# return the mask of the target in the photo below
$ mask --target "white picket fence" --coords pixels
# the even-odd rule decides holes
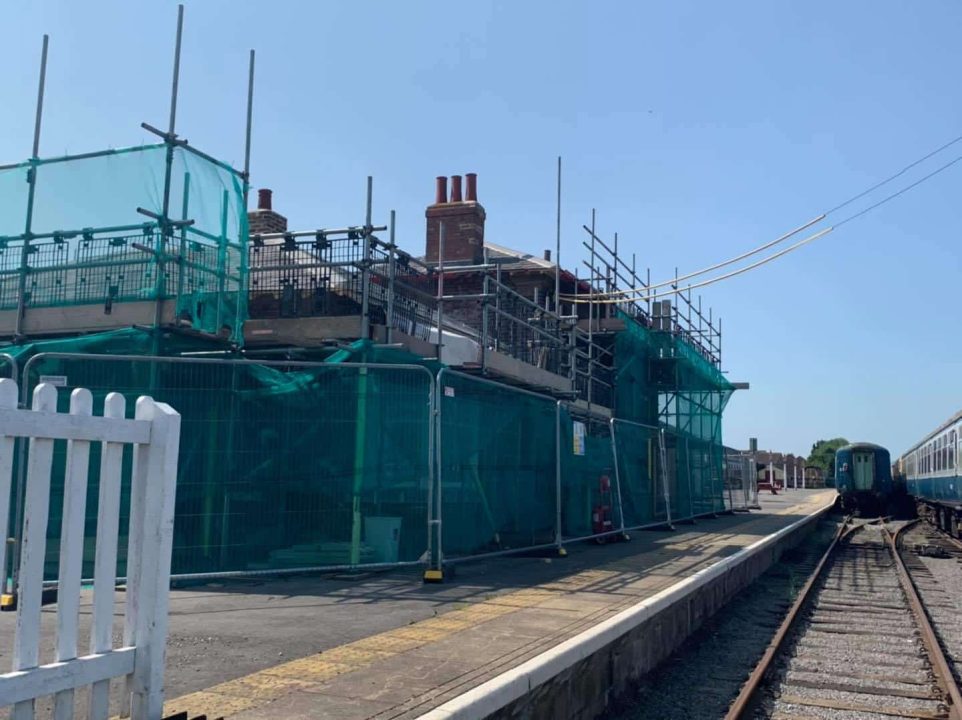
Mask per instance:
[[[0,379],[0,538],[6,538],[16,437],[29,438],[22,547],[17,592],[18,601],[12,672],[0,676],[0,707],[12,706],[11,719],[33,719],[36,699],[53,695],[55,720],[74,717],[75,690],[90,685],[87,715],[92,720],[108,719],[110,679],[123,678],[122,716],[142,720],[157,720],[162,717],[164,665],[177,460],[180,435],[180,415],[168,406],[143,396],[137,400],[134,419],[125,419],[126,399],[115,392],[105,398],[103,417],[93,415],[91,392],[78,388],[71,393],[69,414],[57,413],[57,388],[41,383],[34,391],[31,410],[17,409],[18,388],[14,380]],[[55,662],[40,665],[41,611],[51,478],[55,440],[67,440],[57,602]],[[92,612],[89,653],[78,657],[78,628],[90,443],[99,443],[101,455]],[[134,445],[122,647],[112,647],[123,450],[127,444]],[[0,552],[0,578],[6,578],[3,556]]]

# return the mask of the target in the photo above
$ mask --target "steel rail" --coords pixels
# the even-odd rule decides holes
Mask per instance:
[[[949,711],[949,720],[962,720],[962,694],[943,650],[910,574],[901,557],[898,546],[899,537],[904,530],[918,522],[918,520],[902,525],[893,533],[882,523],[882,532],[894,557],[896,569],[902,586],[921,632],[921,638],[935,671],[936,681],[943,691],[950,706]]]
[[[801,610],[805,605],[834,552],[841,541],[865,525],[848,526],[852,516],[847,516],[843,521],[830,544],[799,593],[762,657],[745,683],[726,715],[724,720],[737,720],[750,717],[749,711],[755,700],[757,691],[763,679],[769,671],[783,644],[801,614]]]

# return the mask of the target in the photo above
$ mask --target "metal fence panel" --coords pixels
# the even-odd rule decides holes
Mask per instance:
[[[731,451],[726,448],[724,452],[724,502],[726,510],[747,510],[752,503],[751,464],[752,460],[741,453]]]
[[[577,414],[567,407],[562,407],[559,414],[560,432],[560,491],[562,540],[567,541],[603,536],[622,531],[624,527],[622,500],[609,420]]]
[[[659,429],[630,421],[617,419],[612,422],[618,461],[618,472],[626,529],[669,523],[674,513],[669,514],[669,503],[673,498],[669,484],[670,479],[663,464]]]
[[[183,418],[183,438],[180,451],[173,561],[174,575],[268,572],[420,562],[427,546],[426,523],[431,472],[431,417],[433,409],[433,376],[420,366],[266,362],[124,356],[41,354],[31,359],[24,368],[25,385],[30,391],[42,376],[67,388],[86,387],[97,397],[114,390],[130,395],[146,394],[177,407]],[[51,547],[57,547],[59,518],[51,518]],[[92,568],[93,546],[85,547],[85,578]],[[124,494],[129,490],[130,455],[124,458]],[[55,554],[47,564],[47,578],[56,577]],[[94,509],[97,489],[92,481],[88,506]],[[62,493],[63,477],[54,479],[54,494]],[[126,532],[127,517],[121,518],[121,529]],[[88,545],[94,528],[88,525]]]
[[[556,539],[556,405],[554,399],[444,369],[438,375],[438,477],[443,554],[446,561],[553,546]]]

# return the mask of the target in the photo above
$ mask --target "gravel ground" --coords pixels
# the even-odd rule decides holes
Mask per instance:
[[[790,605],[829,543],[838,526],[834,521],[823,521],[803,546],[785,554],[780,561],[712,618],[638,687],[625,706],[608,716],[612,720],[716,720],[724,715],[754,666],[760,658]]]

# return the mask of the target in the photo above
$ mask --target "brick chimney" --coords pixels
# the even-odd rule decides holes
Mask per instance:
[[[425,259],[429,262],[438,262],[440,225],[444,221],[444,261],[471,264],[483,263],[483,247],[484,225],[486,216],[484,208],[477,200],[477,175],[469,172],[465,177],[465,191],[463,200],[461,193],[462,187],[461,176],[451,177],[452,192],[450,200],[447,195],[447,177],[437,177],[435,203],[426,208],[426,246]]]
[[[253,236],[262,234],[286,232],[288,228],[287,218],[274,211],[272,207],[272,192],[269,188],[258,189],[258,200],[257,209],[248,212],[249,234]]]

